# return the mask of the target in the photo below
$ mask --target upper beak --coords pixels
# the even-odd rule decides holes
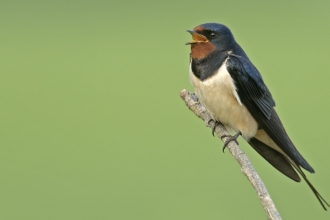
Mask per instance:
[[[189,32],[192,36],[193,40],[186,43],[186,45],[197,43],[203,43],[208,42],[208,40],[205,36],[198,33],[192,30],[187,30],[187,32]]]

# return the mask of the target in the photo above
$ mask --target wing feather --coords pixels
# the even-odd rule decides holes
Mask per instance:
[[[239,95],[240,99],[258,123],[279,147],[294,161],[299,165],[313,174],[314,170],[300,154],[295,147],[286,132],[274,108],[275,107],[275,103],[270,92],[264,83],[262,77],[258,71],[248,59],[234,54],[230,54],[226,63],[228,72],[234,80],[238,95]]]

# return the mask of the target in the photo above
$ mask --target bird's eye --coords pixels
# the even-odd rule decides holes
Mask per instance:
[[[212,32],[211,31],[210,36],[213,38],[217,36],[216,33]]]

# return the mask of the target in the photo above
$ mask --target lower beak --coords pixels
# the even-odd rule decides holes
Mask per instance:
[[[192,35],[193,39],[193,40],[186,43],[186,45],[198,43],[205,43],[209,41],[205,36],[196,32],[192,30],[187,30],[187,32],[188,32]]]

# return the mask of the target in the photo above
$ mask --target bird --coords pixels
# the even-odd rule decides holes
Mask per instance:
[[[300,182],[302,177],[308,185],[325,211],[330,206],[310,182],[302,170],[302,168],[311,173],[316,172],[298,151],[289,137],[278,115],[275,110],[275,102],[270,92],[257,68],[252,63],[242,48],[236,41],[232,33],[228,27],[222,24],[214,23],[205,23],[195,27],[193,30],[187,30],[192,36],[192,40],[185,44],[191,47],[190,57],[189,78],[200,103],[205,107],[215,124],[212,131],[213,136],[215,127],[220,124],[224,125],[226,129],[235,135],[231,136],[225,141],[223,151],[230,141],[235,141],[240,135],[267,161],[274,167],[283,174],[296,182]]]

